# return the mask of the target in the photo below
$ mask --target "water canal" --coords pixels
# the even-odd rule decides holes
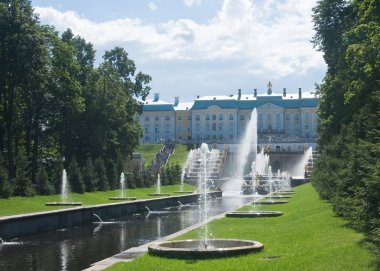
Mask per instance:
[[[36,234],[16,239],[0,244],[0,270],[14,271],[25,270],[44,270],[48,271],[57,270],[81,270],[87,268],[93,263],[121,252],[129,248],[142,245],[198,223],[201,211],[198,204],[182,205],[143,214],[134,214],[102,222],[94,215],[94,223],[85,225],[79,227]],[[208,212],[210,217],[236,208],[252,200],[252,197],[225,196],[211,200]]]

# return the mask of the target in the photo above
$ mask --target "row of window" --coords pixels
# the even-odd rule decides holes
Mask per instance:
[[[240,120],[246,120],[244,119],[250,120],[250,116],[240,115]],[[286,121],[291,119],[291,115],[290,113],[286,113],[285,117]],[[309,119],[309,112],[304,112],[304,119],[307,120]],[[275,117],[276,115],[276,121],[281,119],[281,114],[276,112]],[[295,120],[299,120],[300,118],[299,114],[295,112],[294,117]],[[216,119],[217,121],[217,116],[218,115],[214,114],[211,116],[211,120],[215,121]],[[273,114],[269,113],[267,115],[267,120],[270,121]],[[198,113],[195,117],[195,121],[200,121],[200,116]],[[219,114],[218,119],[219,120],[224,120],[224,118],[223,114]],[[229,120],[234,120],[234,116],[233,114],[229,114]],[[259,113],[258,116],[259,122],[261,118],[262,119],[264,114]],[[171,117],[168,115],[166,115],[165,118],[166,121],[170,121]],[[160,117],[155,115],[154,120],[159,122],[160,118]],[[206,120],[210,120],[210,115],[207,114],[205,118]],[[150,120],[149,116],[145,116],[145,121],[149,121]],[[178,120],[182,120],[182,115],[178,115]],[[188,115],[188,120],[191,120],[191,115]]]

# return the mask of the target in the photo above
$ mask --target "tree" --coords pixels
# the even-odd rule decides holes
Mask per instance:
[[[82,194],[85,192],[85,184],[84,184],[81,172],[75,157],[73,157],[69,165],[68,170],[68,177],[72,191],[73,192],[77,193]]]
[[[50,181],[47,173],[44,167],[40,167],[40,168],[37,175],[37,193],[41,195],[49,195],[54,194],[55,190],[54,187]]]
[[[378,1],[374,0],[346,1],[320,0],[314,10],[314,19],[316,34],[314,38],[314,43],[324,54],[328,69],[325,79],[320,88],[321,97],[319,111],[320,122],[318,134],[318,144],[320,155],[313,171],[312,182],[322,197],[330,200],[335,212],[347,219],[352,227],[365,233],[369,241],[373,242],[380,252],[380,215],[378,211],[380,207],[380,163],[379,159],[380,155],[380,87],[380,7]]]
[[[98,186],[98,190],[103,191],[108,191],[109,189],[109,183],[107,179],[105,166],[104,163],[103,159],[100,157],[98,157],[95,161],[94,165],[95,167],[96,177]]]
[[[15,187],[15,192],[14,190],[15,195],[24,196],[31,197],[29,196],[34,196],[36,192],[29,175],[29,167],[27,159],[24,150],[20,150],[16,158],[16,166]]]
[[[97,190],[97,179],[95,169],[91,158],[89,156],[83,169],[83,178],[87,192],[92,192]]]

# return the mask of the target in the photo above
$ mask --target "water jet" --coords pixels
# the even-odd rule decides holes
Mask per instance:
[[[158,172],[157,176],[156,191],[155,193],[148,193],[149,196],[168,196],[171,194],[165,193],[161,193],[161,186],[160,175]]]
[[[125,194],[125,179],[124,174],[122,171],[120,178],[120,196],[118,197],[110,197],[107,199],[112,200],[136,200],[136,197],[126,197]]]
[[[59,202],[48,202],[44,204],[47,206],[79,206],[83,204],[80,202],[72,202],[68,201],[70,191],[69,187],[69,183],[67,178],[67,174],[65,169],[63,169],[61,183],[61,201]]]

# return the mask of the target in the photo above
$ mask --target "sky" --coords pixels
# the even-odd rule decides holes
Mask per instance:
[[[314,83],[321,83],[327,69],[321,53],[316,50],[311,42],[313,35],[312,10],[317,0],[300,1],[296,0],[106,0],[32,0],[32,4],[42,24],[52,25],[61,33],[68,28],[91,43],[96,51],[96,64],[101,63],[104,52],[118,46],[123,47],[135,63],[138,70],[152,76],[150,98],[156,93],[160,93],[160,99],[173,102],[175,96],[179,96],[181,102],[191,102],[198,96],[236,94],[239,88],[243,94],[252,94],[255,87],[259,93],[266,93],[268,81],[272,83],[274,92],[281,93],[283,88],[287,88],[287,93],[298,93],[298,88],[308,92],[314,91]]]

